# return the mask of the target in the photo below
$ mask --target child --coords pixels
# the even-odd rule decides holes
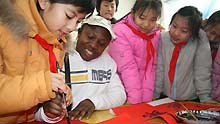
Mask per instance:
[[[220,41],[220,10],[215,12],[207,19],[209,20],[204,21],[205,23],[203,27],[203,28],[205,31],[209,40],[212,54],[212,59],[214,63],[214,61],[219,47]]]
[[[74,109],[70,112],[70,116],[72,116],[72,119],[81,119],[85,117],[89,118],[94,111],[95,110],[101,110],[108,109],[122,105],[126,99],[126,95],[122,84],[116,72],[117,67],[115,62],[113,60],[108,54],[105,49],[113,38],[115,37],[111,27],[110,21],[109,21],[104,18],[100,16],[96,16],[88,18],[84,21],[81,27],[78,32],[78,38],[76,46],[76,50],[71,50],[69,55],[71,80],[73,97],[73,103],[72,108]],[[58,110],[53,102],[55,102],[55,100],[51,102],[50,110],[59,112],[57,114],[63,110],[61,106]],[[42,120],[48,122],[52,122],[50,118],[41,118],[45,115],[38,113],[38,120]]]
[[[208,37],[210,43],[212,54],[213,65],[212,78],[212,98],[215,100],[220,101],[220,68],[220,51],[219,47],[220,41],[220,10],[215,12],[208,18],[209,19],[205,22],[204,29]]]
[[[108,20],[110,20],[113,25],[116,21],[116,19],[114,17],[115,12],[117,12],[118,4],[119,4],[119,0],[97,0],[96,5],[96,9],[98,13],[98,15],[99,15],[107,19]]]
[[[220,48],[219,48],[213,64],[212,80],[212,98],[217,101],[220,102]]]
[[[60,92],[65,92],[69,97],[68,91],[70,91],[65,84],[63,76],[56,73],[56,61],[60,62],[63,61],[63,46],[66,42],[64,36],[74,30],[79,22],[88,14],[94,11],[94,1],[88,0],[0,0],[0,78],[0,123],[4,124],[8,123],[12,124],[19,123],[27,123],[33,121],[34,117],[33,114],[39,106],[36,105],[55,97],[54,91],[63,90]]]
[[[126,90],[127,96],[127,102],[133,104],[151,101],[153,96],[155,73],[156,56],[157,52],[157,46],[159,38],[160,30],[156,28],[157,20],[161,17],[162,2],[159,0],[137,0],[134,5],[132,10],[130,14],[126,16],[120,21],[113,26],[113,30],[116,32],[117,38],[114,42],[110,43],[109,50],[110,54],[116,62],[118,67],[118,72]]]
[[[161,40],[158,47],[157,69],[156,73],[155,98],[159,98],[161,94],[169,97],[175,100],[187,100],[198,101],[198,98],[202,102],[207,102],[211,100],[210,94],[211,90],[211,82],[210,78],[211,72],[211,53],[208,40],[206,36],[204,31],[200,30],[201,24],[201,13],[194,7],[190,6],[186,6],[177,11],[173,16],[171,20],[169,32],[165,32],[161,34]]]

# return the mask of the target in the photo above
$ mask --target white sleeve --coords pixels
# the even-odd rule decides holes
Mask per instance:
[[[116,68],[117,68],[115,63],[113,63],[112,76],[110,80],[109,87],[108,85],[108,90],[105,91],[105,93],[95,96],[88,98],[94,103],[95,107],[96,110],[100,110],[109,109],[115,107],[120,106],[124,104],[126,100],[126,94],[124,88],[118,75],[116,72]]]
[[[43,107],[41,107],[35,114],[35,120],[40,121],[46,122],[49,123],[56,123],[62,120],[64,116],[64,115],[59,116],[61,117],[51,118],[47,117],[44,112]]]

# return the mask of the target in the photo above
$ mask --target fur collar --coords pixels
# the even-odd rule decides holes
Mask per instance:
[[[3,25],[7,26],[12,33],[12,35],[16,38],[23,38],[27,37],[28,33],[30,28],[29,29],[29,25],[28,23],[25,19],[21,14],[17,13],[16,9],[15,9],[13,4],[17,1],[13,0],[0,0],[0,24]]]

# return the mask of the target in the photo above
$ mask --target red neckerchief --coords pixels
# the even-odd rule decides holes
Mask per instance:
[[[175,44],[175,47],[172,54],[172,59],[171,57],[169,72],[168,71],[169,75],[169,78],[171,86],[170,87],[170,92],[173,85],[174,78],[176,67],[177,60],[179,56],[180,51],[182,47],[183,46],[187,43],[185,42],[180,42],[182,43]]]
[[[145,75],[148,67],[149,62],[150,62],[152,56],[153,60],[152,65],[154,64],[155,50],[151,40],[153,39],[156,34],[156,32],[152,33],[151,35],[147,35],[147,34],[140,31],[136,29],[126,22],[125,21],[125,25],[126,25],[131,29],[133,33],[137,35],[146,40],[147,40],[146,48],[147,54],[146,59],[145,70],[144,74],[145,72]],[[146,79],[146,74],[145,77]]]
[[[56,57],[53,51],[53,45],[47,43],[47,41],[43,39],[43,38],[38,35],[40,34],[36,34],[34,37],[34,38],[41,46],[42,47],[49,52],[49,59],[50,67],[50,71],[54,73],[57,73],[56,64]]]

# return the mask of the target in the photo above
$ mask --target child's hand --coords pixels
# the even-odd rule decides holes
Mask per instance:
[[[67,89],[66,98],[67,106],[69,106],[73,101],[72,91],[66,84]]]
[[[55,118],[61,116],[61,114],[64,114],[63,104],[62,100],[62,96],[60,94],[56,93],[56,97],[52,99],[49,101],[43,103],[43,106],[44,112],[47,116],[47,117],[51,118]]]
[[[84,116],[85,117],[88,119],[90,118],[95,109],[95,107],[91,100],[87,99],[84,100],[78,104],[78,105],[75,109],[70,112],[70,115],[71,119],[77,119],[81,120]]]
[[[51,73],[51,76],[52,80],[51,78],[52,84],[52,90],[56,92],[59,92],[57,91],[61,92],[59,91],[60,89],[61,91],[62,92],[67,93],[68,92],[68,88],[66,86],[65,82],[65,78],[63,77],[64,76],[57,73]]]

